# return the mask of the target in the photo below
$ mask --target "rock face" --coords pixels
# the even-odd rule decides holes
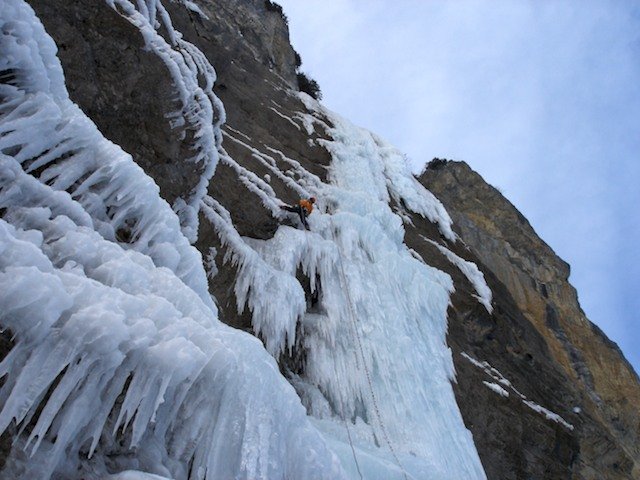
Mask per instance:
[[[616,347],[583,315],[574,290],[567,281],[569,269],[537,235],[515,208],[464,163],[433,161],[419,180],[445,204],[461,242],[445,242],[435,225],[396,204],[397,211],[405,214],[405,243],[428,263],[450,274],[456,287],[449,316],[449,340],[457,372],[456,396],[466,424],[471,431],[489,479],[555,478],[560,479],[640,479],[640,385],[636,375]],[[306,106],[288,91],[296,85],[296,54],[289,43],[287,21],[270,2],[261,0],[231,0],[224,2],[165,2],[175,27],[207,56],[219,76],[214,90],[226,107],[222,156],[207,192],[230,211],[235,228],[244,236],[262,239],[272,238],[279,222],[242,181],[248,174],[264,178],[282,201],[293,202],[300,196],[287,182],[272,176],[260,154],[269,154],[280,169],[296,176],[286,159],[294,159],[310,172],[325,180],[331,156],[315,140],[327,135],[320,126],[293,120]],[[93,119],[105,136],[128,151],[158,184],[165,199],[171,204],[196,184],[200,172],[187,160],[191,153],[190,137],[166,118],[177,106],[171,101],[173,86],[166,66],[147,49],[139,32],[104,2],[56,0],[29,0],[57,45],[71,98]],[[235,266],[224,262],[226,247],[212,226],[202,220],[196,246],[218,269],[209,286],[217,300],[223,321],[251,332],[251,312],[238,312],[234,290]],[[475,298],[476,292],[468,278],[427,238],[445,245],[458,257],[477,264],[493,293],[493,313],[489,313]]]
[[[561,374],[562,383],[553,389],[556,395],[562,392],[561,408],[578,407],[581,413],[572,416],[577,427],[573,435],[579,443],[579,455],[572,458],[573,472],[581,478],[637,478],[640,473],[639,439],[640,431],[640,389],[637,375],[614,343],[586,318],[579,305],[575,289],[568,283],[569,267],[536,234],[525,218],[495,189],[487,184],[465,163],[434,160],[425,170],[420,179],[446,206],[453,218],[459,235],[484,268],[485,274],[489,271],[503,284],[524,321],[542,338],[544,358]],[[541,355],[534,355],[533,361],[541,361]],[[537,384],[541,374],[535,374]]]

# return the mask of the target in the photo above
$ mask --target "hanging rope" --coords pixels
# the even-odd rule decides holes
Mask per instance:
[[[355,465],[359,476],[360,480],[364,480],[357,457],[354,446],[353,441],[347,419],[339,415],[343,422],[346,430]],[[309,234],[305,234],[305,237],[307,245],[307,252],[310,249],[309,244]],[[345,404],[344,400],[342,396],[342,391],[339,387],[340,397],[340,401],[343,406]],[[355,357],[358,370],[359,368],[359,362],[357,353]],[[316,289],[319,287],[316,285]]]
[[[338,247],[339,261],[341,282],[343,290],[346,294],[352,328],[354,333],[362,361],[368,384],[374,410],[376,416],[382,432],[383,437],[393,457],[401,471],[405,480],[408,480],[408,476],[391,442],[381,415],[377,400],[374,392],[372,378],[366,360],[360,334],[357,328],[356,317],[348,283],[346,278],[340,245],[338,243],[333,228],[331,228],[332,239]],[[350,433],[349,438],[351,442]],[[333,224],[333,220],[330,222]]]
[[[356,454],[351,435],[350,429],[348,425],[348,421],[344,418],[343,417],[343,422],[347,431],[349,441],[353,456],[354,460],[359,476],[361,480],[364,480],[357,458]]]

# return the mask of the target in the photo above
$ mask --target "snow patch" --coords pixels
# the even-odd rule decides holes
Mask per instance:
[[[112,475],[108,475],[101,480],[170,480],[169,478],[161,476],[133,470],[128,470]]]
[[[493,383],[482,381],[485,385],[498,393],[502,394],[498,389],[504,391],[508,397],[508,393],[503,387],[508,388],[516,394],[522,401],[526,405],[533,410],[545,416],[546,419],[559,423],[569,430],[574,431],[574,426],[566,421],[559,415],[533,402],[515,388],[499,371],[494,368],[486,361],[479,361],[462,351],[461,356],[478,368],[484,371],[484,372],[498,383]]]
[[[559,415],[531,401],[527,400],[523,400],[523,403],[533,410],[545,416],[549,420],[561,424],[570,430],[574,429],[573,425],[572,425],[567,422]]]
[[[483,381],[483,384],[496,393],[504,397],[509,397],[509,393],[503,388],[499,385],[495,383],[491,382]]]
[[[433,245],[452,263],[461,271],[474,287],[478,295],[476,298],[484,306],[490,315],[493,311],[492,302],[492,292],[485,280],[484,275],[473,262],[467,261],[457,255],[450,250],[436,242],[429,239],[421,235],[424,240]]]
[[[286,120],[291,124],[298,130],[302,129],[301,128],[298,124],[294,122],[292,118],[283,114],[275,108],[273,107],[269,107],[269,109],[273,111],[275,113],[280,117]]]
[[[197,14],[206,20],[209,20],[209,18],[201,9],[196,3],[190,0],[180,0],[183,5],[189,10]]]
[[[300,164],[296,162],[298,167],[287,171],[282,171],[278,166],[276,160],[271,156],[251,146],[224,131],[224,137],[250,151],[253,158],[259,162],[270,171],[277,178],[281,180],[284,184],[303,198],[307,198],[311,195],[309,189],[301,186],[301,180],[296,181],[293,177],[298,174],[300,178],[306,178],[307,174],[300,174]],[[236,170],[240,178],[247,187],[263,199],[263,205],[270,209],[275,216],[278,216],[279,205],[283,203],[278,200],[272,188],[261,179],[251,172],[243,168],[229,156],[225,155],[222,159],[229,165]],[[264,191],[269,200],[263,195],[259,194],[254,187]],[[311,188],[317,187],[319,181],[316,176],[314,184]]]

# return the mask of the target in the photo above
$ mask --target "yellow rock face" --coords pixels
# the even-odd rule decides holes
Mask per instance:
[[[497,190],[489,186],[463,162],[448,162],[423,173],[421,180],[444,204],[454,220],[454,228],[466,244],[506,287],[522,312],[544,339],[553,358],[576,384],[582,398],[581,416],[586,423],[580,434],[580,450],[579,471],[575,472],[574,478],[640,478],[640,385],[638,377],[615,344],[587,319],[579,304],[576,291],[568,282],[569,268],[535,232],[526,220]],[[589,422],[597,423],[600,428],[593,427]]]

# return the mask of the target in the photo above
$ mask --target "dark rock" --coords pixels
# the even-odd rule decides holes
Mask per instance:
[[[4,466],[9,452],[10,454],[13,438],[18,430],[13,422],[0,437],[0,470]],[[12,335],[10,331],[6,330],[1,332],[0,333],[0,359],[4,359],[14,345],[11,339]],[[6,378],[2,378],[0,381],[0,385],[4,384]]]

